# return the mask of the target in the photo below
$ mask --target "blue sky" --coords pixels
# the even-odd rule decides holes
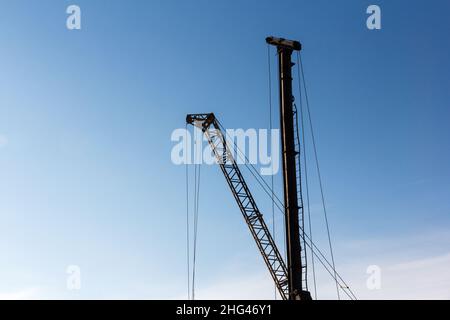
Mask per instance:
[[[449,63],[450,47],[448,39],[450,4],[446,1],[142,1],[1,1],[0,20],[0,239],[0,297],[49,298],[183,298],[186,294],[185,210],[184,167],[171,164],[171,131],[183,127],[186,113],[215,112],[225,126],[232,128],[268,128],[268,107],[266,35],[276,35],[300,40],[319,152],[338,269],[362,298],[449,298],[450,236],[450,156]],[[273,298],[273,284],[218,167],[202,167],[197,282],[198,298]],[[66,7],[72,3],[82,7],[82,31],[66,30]],[[369,31],[366,27],[366,7],[377,3],[382,9],[382,31]],[[368,290],[365,285],[367,265],[380,265],[383,277],[381,290]],[[82,290],[66,290],[66,266],[79,265],[82,273]],[[317,208],[313,213],[314,231],[320,246],[325,248],[323,218]],[[334,298],[331,282],[324,276],[318,291],[319,298]],[[262,198],[259,204],[270,218],[270,202]],[[312,196],[313,209],[320,206],[317,190]],[[275,184],[280,193],[278,175]]]

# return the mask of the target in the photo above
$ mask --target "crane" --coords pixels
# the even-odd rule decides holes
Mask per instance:
[[[285,300],[312,300],[306,285],[306,258],[305,249],[301,244],[299,216],[303,218],[303,205],[301,195],[301,182],[299,183],[299,141],[296,142],[296,126],[298,130],[295,118],[296,110],[293,103],[292,86],[292,69],[294,65],[291,58],[293,51],[301,51],[301,44],[297,41],[287,40],[282,38],[268,37],[265,41],[270,45],[276,46],[278,50],[280,106],[280,120],[282,155],[283,173],[284,208],[286,232],[286,240],[287,262],[284,261],[243,176],[236,162],[218,121],[213,113],[187,115],[186,122],[202,130],[207,140],[246,222],[269,271],[274,281],[280,295]]]

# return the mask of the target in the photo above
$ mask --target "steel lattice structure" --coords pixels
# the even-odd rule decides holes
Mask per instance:
[[[227,182],[248,226],[260,252],[273,279],[280,295],[285,300],[289,300],[289,287],[287,267],[263,218],[263,216],[258,208],[254,199],[235,160],[226,140],[213,113],[207,114],[192,114],[187,116],[187,123],[194,125],[202,130],[225,177]]]

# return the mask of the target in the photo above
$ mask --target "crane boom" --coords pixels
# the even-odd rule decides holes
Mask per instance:
[[[206,114],[191,114],[187,116],[186,121],[202,130],[224,175],[229,186],[256,243],[260,252],[273,279],[280,295],[285,300],[290,299],[289,292],[289,288],[288,273],[286,265],[264,220],[237,164],[222,132],[220,126],[213,113]]]

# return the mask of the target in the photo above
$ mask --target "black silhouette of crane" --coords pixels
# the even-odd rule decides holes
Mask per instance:
[[[203,114],[188,114],[186,121],[202,130],[224,175],[229,186],[261,253],[282,298],[286,300],[310,300],[311,296],[306,287],[306,253],[302,262],[302,249],[300,235],[299,215],[303,217],[303,205],[299,198],[297,162],[298,162],[299,146],[295,138],[295,111],[293,106],[292,83],[292,69],[294,65],[291,58],[293,51],[301,51],[301,46],[299,42],[273,37],[267,37],[266,42],[277,47],[278,52],[280,99],[280,119],[283,172],[284,205],[286,230],[287,264],[283,259],[243,176],[236,162],[224,136],[219,123],[213,113]]]

